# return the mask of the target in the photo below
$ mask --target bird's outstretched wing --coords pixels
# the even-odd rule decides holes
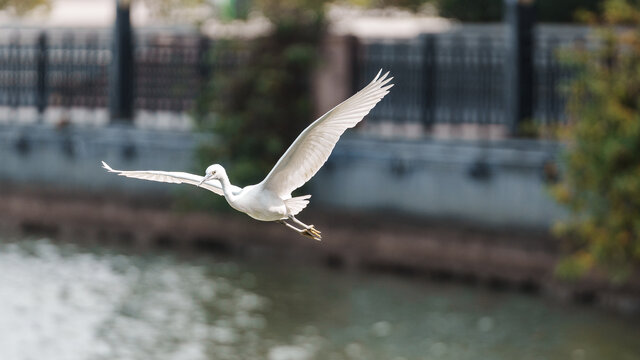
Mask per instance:
[[[107,171],[115,173],[121,176],[153,181],[178,184],[185,183],[197,186],[201,182],[203,177],[185,172],[170,172],[150,170],[140,171],[124,171],[112,169],[110,166],[103,161],[102,165]],[[224,197],[224,193],[220,181],[212,179],[205,182],[199,186]],[[232,187],[231,192],[236,193],[241,190],[238,186],[231,185]]]
[[[293,143],[262,182],[263,187],[274,192],[281,197],[286,197],[313,177],[327,160],[340,137],[348,128],[352,128],[364,118],[370,111],[389,91],[393,84],[388,84],[393,78],[387,78],[389,72],[381,76],[381,69],[374,80],[361,90],[323,115],[304,130]]]

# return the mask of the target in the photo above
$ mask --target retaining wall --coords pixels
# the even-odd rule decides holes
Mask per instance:
[[[340,141],[329,161],[311,182],[307,191],[313,195],[313,205],[328,208],[403,214],[434,219],[460,220],[495,227],[529,227],[544,228],[563,215],[563,211],[547,194],[547,184],[555,175],[555,161],[560,146],[556,143],[522,140],[509,140],[486,142],[431,140],[408,141],[373,139],[351,133]],[[0,127],[0,184],[72,190],[94,193],[116,192],[146,196],[168,196],[179,186],[120,178],[107,173],[99,166],[102,159],[117,169],[153,169],[197,172],[193,164],[193,153],[199,141],[214,141],[207,136],[182,132],[164,132],[112,126],[101,128],[63,129],[41,126]]]

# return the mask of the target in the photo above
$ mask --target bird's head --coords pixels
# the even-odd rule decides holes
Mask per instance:
[[[225,170],[221,165],[217,164],[213,164],[206,169],[205,174],[205,175],[199,185],[201,185],[206,181],[213,179],[220,180],[226,175],[226,171]]]

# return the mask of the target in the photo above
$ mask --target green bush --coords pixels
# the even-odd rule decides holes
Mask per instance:
[[[605,270],[616,280],[623,280],[640,260],[640,11],[637,1],[623,0],[607,0],[601,19],[592,14],[586,17],[593,21],[598,21],[601,26],[599,32],[600,45],[596,50],[584,48],[572,51],[567,58],[579,69],[578,77],[570,84],[570,101],[568,107],[571,122],[567,130],[568,148],[566,155],[566,173],[561,183],[554,187],[553,192],[556,198],[569,209],[572,215],[569,219],[556,225],[555,232],[567,240],[568,249],[573,255],[560,264],[558,271],[561,275],[578,276],[595,267]],[[622,23],[633,26],[625,28],[615,27]]]
[[[492,22],[501,21],[503,17],[504,0],[476,0],[472,1],[464,0],[434,0],[441,16],[458,19],[458,20],[472,22]],[[535,3],[537,20],[541,22],[571,22],[575,20],[575,13],[580,10],[596,11],[603,0],[537,0]]]
[[[461,21],[476,22],[494,22],[502,20],[503,6],[503,0],[476,0],[472,1],[458,0],[436,0],[436,6],[440,15],[444,17],[457,19]]]
[[[603,2],[603,0],[565,0],[559,1],[555,0],[538,0],[535,2],[537,17],[538,21],[545,22],[572,22],[576,21],[576,14],[581,11],[596,11],[600,9]]]

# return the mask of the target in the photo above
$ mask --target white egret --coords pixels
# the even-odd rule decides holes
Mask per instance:
[[[291,193],[312,178],[327,160],[339,138],[348,128],[352,128],[364,118],[370,111],[389,91],[393,84],[389,84],[393,77],[387,78],[389,73],[380,76],[381,70],[371,83],[355,94],[329,111],[314,122],[301,133],[262,182],[242,188],[231,184],[224,168],[217,163],[206,168],[205,177],[182,172],[148,171],[128,171],[114,170],[104,162],[101,163],[106,170],[128,177],[168,183],[185,183],[199,186],[225,197],[231,207],[260,221],[276,221],[312,239],[321,240],[321,233],[311,225],[304,224],[295,217],[299,213],[308,205],[311,195],[292,197]]]

